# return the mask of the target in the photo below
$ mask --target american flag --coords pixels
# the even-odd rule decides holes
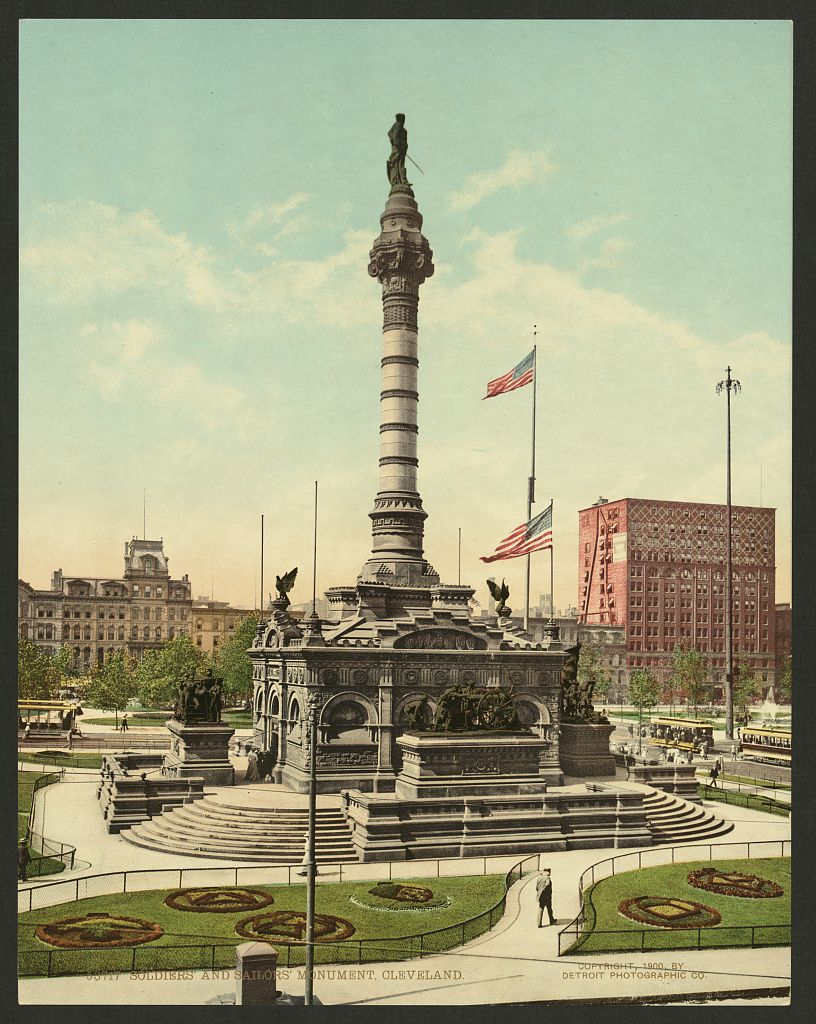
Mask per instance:
[[[552,514],[553,506],[552,501],[547,508],[528,522],[520,525],[501,541],[492,555],[487,557],[481,557],[480,560],[487,563],[526,555],[535,551],[552,547]]]
[[[535,369],[535,350],[533,350],[509,372],[504,375],[489,382],[487,386],[487,393],[484,398],[494,397],[521,387],[533,381]]]

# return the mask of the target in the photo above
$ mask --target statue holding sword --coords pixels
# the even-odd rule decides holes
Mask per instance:
[[[407,155],[408,141],[405,126],[405,115],[398,112],[394,123],[388,133],[389,140],[391,144],[391,154],[387,161],[387,171],[388,179],[392,186],[404,186],[410,189],[411,185],[407,178],[404,160],[408,159],[423,173],[421,169],[412,158]]]

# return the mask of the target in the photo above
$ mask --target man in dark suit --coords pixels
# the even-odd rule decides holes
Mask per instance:
[[[542,927],[543,914],[545,909],[547,910],[550,925],[556,923],[552,909],[552,888],[551,873],[550,869],[544,869],[536,883],[536,891],[539,910],[538,915],[538,927]]]

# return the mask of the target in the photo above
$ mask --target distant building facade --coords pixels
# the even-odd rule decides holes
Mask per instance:
[[[671,676],[672,653],[676,645],[696,648],[708,656],[713,686],[721,689],[725,670],[725,615],[726,505],[625,498],[600,502],[579,511],[578,600],[580,621],[586,625],[617,626],[624,630],[627,670],[648,666],[663,683]],[[733,630],[735,659],[743,656],[768,685],[774,681],[776,644],[775,589],[775,509],[732,506]]]
[[[211,600],[207,597],[198,597],[192,604],[191,612],[192,638],[197,649],[206,654],[216,653],[223,644],[231,640],[240,622],[249,615],[258,616],[258,610],[234,608],[228,602]]]
[[[792,648],[792,609],[790,603],[776,603],[775,608],[776,654],[777,674],[785,659],[791,656]]]
[[[25,581],[18,580],[18,633],[34,641],[45,653],[53,654],[65,643],[71,650],[75,667],[84,671],[103,664],[111,654],[126,650],[135,660],[141,660],[146,650],[156,649],[167,639],[191,633],[191,586],[186,574],[180,579],[171,579],[162,540],[133,539],[125,544],[125,566],[121,577],[66,576],[61,569],[53,571],[50,590],[38,590]]]

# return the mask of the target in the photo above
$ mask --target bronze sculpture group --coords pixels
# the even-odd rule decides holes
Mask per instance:
[[[562,693],[561,708],[562,719],[568,721],[596,724],[609,721],[594,710],[593,696],[596,680],[592,677],[579,681],[578,672],[581,643],[567,650],[567,657],[561,672]]]
[[[194,722],[217,723],[221,721],[221,711],[223,707],[223,698],[222,679],[214,677],[211,668],[205,677],[196,677],[179,685],[177,698],[174,708],[174,718],[185,723]]]
[[[443,732],[495,731],[516,730],[521,728],[516,709],[515,700],[511,691],[503,687],[486,688],[466,687],[455,685],[443,691],[438,699],[435,714],[427,696],[405,705],[404,712],[407,727],[414,730]]]

